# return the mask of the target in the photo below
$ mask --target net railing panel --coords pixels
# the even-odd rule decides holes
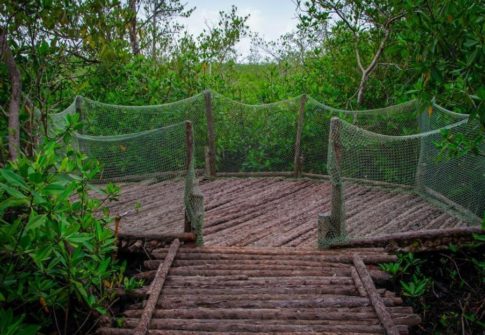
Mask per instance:
[[[483,195],[485,188],[485,158],[470,154],[460,157],[445,157],[435,145],[442,140],[442,132],[445,128],[450,134],[461,134],[471,139],[479,133],[479,122],[471,122],[464,120],[437,130],[432,130],[420,134],[403,136],[394,136],[378,134],[351,124],[339,119],[339,132],[330,134],[332,139],[338,142],[337,148],[329,146],[328,164],[331,180],[335,184],[344,179],[353,179],[391,184],[397,186],[408,186],[426,197],[430,196],[436,200],[449,199],[450,203],[438,201],[443,205],[452,207],[456,205],[467,211],[461,211],[464,219],[470,222],[477,222],[484,212],[485,201]],[[335,152],[340,150],[340,156]]]
[[[249,105],[234,101],[214,92],[212,102],[215,126],[216,142],[217,172],[241,172],[292,171],[298,114],[300,103],[300,97],[274,103],[262,105]]]
[[[150,176],[154,178],[164,178],[164,176],[179,176],[185,173],[186,151],[185,144],[185,130],[184,123],[178,123],[170,126],[132,134],[105,136],[99,136],[76,134],[75,139],[80,151],[100,162],[102,171],[98,177],[100,181],[122,181],[141,180]]]
[[[441,204],[448,205],[452,207],[456,204],[462,207],[461,212],[465,214],[464,221],[473,215],[480,217],[485,216],[485,157],[469,153],[457,156],[448,157],[445,152],[441,152],[436,144],[443,140],[443,133],[434,131],[422,138],[420,142],[420,160],[417,169],[417,182],[416,187],[422,196],[428,198],[436,198]],[[480,136],[480,125],[478,121],[472,120],[451,126],[445,127],[448,132],[447,136],[462,136],[470,140]],[[485,143],[481,143],[481,151],[485,153]]]
[[[379,134],[397,136],[406,136],[421,133],[425,131],[435,130],[460,121],[467,118],[466,115],[454,113],[435,105],[418,103],[417,99],[400,104],[378,109],[356,111],[337,109],[321,103],[310,97],[305,105],[305,121],[302,136],[302,153],[304,157],[304,163],[303,168],[304,172],[323,174],[327,174],[327,165],[329,129],[330,119],[336,117],[361,128]],[[421,124],[426,119],[426,125]]]
[[[66,114],[79,113],[83,125],[80,134],[91,136],[112,136],[136,133],[161,128],[188,120],[192,122],[195,137],[199,139],[195,145],[195,164],[197,169],[204,166],[204,148],[207,144],[207,124],[205,112],[205,99],[203,93],[173,103],[145,106],[127,106],[108,104],[81,97],[77,97],[75,101],[63,112],[51,115],[48,129],[51,136],[57,131],[63,130]]]
[[[278,102],[261,105],[250,105],[232,100],[212,91],[206,91],[193,97],[167,104],[150,106],[121,106],[101,103],[79,96],[64,112],[50,116],[50,134],[65,127],[66,114],[80,113],[82,128],[76,139],[81,150],[101,162],[103,169],[100,180],[129,180],[139,176],[160,176],[184,170],[185,157],[183,120],[192,121],[195,139],[193,170],[203,168],[208,161],[204,150],[210,145],[207,116],[212,114],[215,143],[215,163],[217,172],[295,172],[295,150],[298,126],[302,128],[300,146],[303,173],[328,174],[334,183],[338,172],[340,178],[379,183],[385,183],[412,189],[430,201],[437,201],[440,205],[458,208],[472,222],[485,211],[485,167],[483,158],[470,154],[449,159],[440,159],[441,154],[435,143],[442,141],[442,129],[448,129],[451,133],[471,137],[481,133],[478,125],[467,121],[468,117],[445,109],[432,102],[425,103],[415,100],[380,109],[355,111],[333,108],[304,95]],[[333,164],[335,157],[330,140],[330,121],[334,116],[342,120],[338,138],[342,157],[338,171]],[[194,183],[190,188],[191,199],[185,198],[186,204],[193,203],[198,212],[193,214],[194,218],[200,214],[199,191]],[[303,105],[303,123],[299,125]]]
[[[101,166],[101,172],[97,177],[95,181],[105,183],[111,181],[121,182],[140,181],[150,179],[155,181],[170,180],[184,183],[183,194],[171,194],[170,197],[183,198],[185,215],[181,211],[177,219],[178,224],[174,232],[180,232],[183,228],[184,221],[188,220],[197,237],[196,244],[203,245],[203,237],[202,232],[204,216],[204,200],[199,188],[195,170],[194,148],[192,147],[190,159],[186,140],[187,133],[186,122],[181,122],[164,127],[131,134],[104,136],[99,136],[75,134],[74,139],[79,150],[88,156],[97,160]],[[173,226],[174,217],[170,217],[166,223],[162,217],[160,224]],[[158,199],[159,205],[163,206],[165,199]]]

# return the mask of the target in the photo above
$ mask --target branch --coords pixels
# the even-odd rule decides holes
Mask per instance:
[[[382,39],[377,51],[376,52],[371,62],[367,68],[365,69],[364,74],[367,74],[373,71],[374,68],[376,67],[378,59],[379,59],[383,51],[388,38],[390,34],[390,30],[386,29],[385,32],[383,39]]]
[[[358,39],[356,39],[355,42],[355,49],[357,62],[358,66],[363,73],[365,72],[365,70],[362,64],[361,59],[360,52],[358,46]]]

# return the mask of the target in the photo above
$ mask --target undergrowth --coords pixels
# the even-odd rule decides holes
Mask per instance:
[[[99,164],[89,159],[69,145],[70,132],[78,127],[77,116],[68,117],[68,130],[54,140],[46,139],[32,158],[21,157],[0,169],[0,266],[0,335],[54,334],[87,334],[92,332],[100,315],[108,314],[115,297],[115,289],[126,285],[131,288],[132,283],[123,276],[124,265],[112,258],[116,251],[115,237],[109,226],[111,219],[105,203],[117,198],[119,190],[116,185],[108,185],[102,188],[93,187],[89,182],[99,171]]]
[[[483,334],[485,330],[485,234],[476,234],[474,242],[463,245],[449,245],[448,250],[413,253],[402,253],[398,255],[398,260],[393,263],[382,264],[381,268],[393,276],[392,289],[402,296],[406,304],[412,306],[415,312],[421,316],[422,320],[421,324],[413,329],[412,334],[461,334],[466,335]]]

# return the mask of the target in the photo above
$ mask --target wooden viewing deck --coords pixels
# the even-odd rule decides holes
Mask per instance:
[[[380,286],[390,278],[378,268],[377,263],[394,261],[396,257],[379,248],[345,248],[320,251],[316,248],[318,214],[330,211],[330,183],[324,180],[306,179],[272,178],[223,178],[201,181],[200,186],[205,201],[204,248],[173,240],[170,247],[158,248],[157,236],[180,235],[184,227],[183,180],[173,180],[156,183],[123,184],[120,200],[111,206],[111,215],[121,215],[120,230],[124,235],[122,246],[125,251],[141,253],[146,259],[137,277],[145,281],[144,287],[122,294],[139,300],[124,305],[117,317],[123,319],[116,329],[114,319],[105,320],[98,334],[110,335],[256,334],[341,334],[409,334],[409,327],[421,322],[410,307],[401,306],[403,300]],[[465,227],[466,223],[444,212],[413,193],[345,182],[347,229],[350,237],[359,239],[396,233],[435,229]]]
[[[211,181],[201,181],[200,188],[205,198],[205,211],[204,238],[206,246],[231,246],[316,248],[318,214],[330,211],[330,193],[331,187],[329,181],[310,179],[261,178],[221,178]],[[346,200],[346,225],[350,238],[374,237],[401,232],[445,228],[466,227],[466,223],[446,213],[413,193],[358,184],[347,182],[345,190]],[[137,183],[123,185],[120,200],[111,207],[112,216],[127,213],[122,217],[120,227],[121,233],[152,234],[173,234],[183,231],[184,220],[183,195],[184,182],[171,180],[149,185]]]

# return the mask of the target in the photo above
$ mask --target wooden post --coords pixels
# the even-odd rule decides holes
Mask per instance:
[[[297,178],[301,177],[303,166],[303,160],[301,152],[301,138],[303,129],[304,121],[304,112],[305,104],[307,100],[307,96],[303,94],[300,101],[299,116],[298,114],[297,128],[295,144],[294,157],[294,176]]]
[[[185,127],[186,149],[186,170],[187,176],[190,172],[193,156],[193,133],[192,122],[187,120],[186,122],[185,120]],[[187,209],[185,209],[184,226],[184,232],[189,233],[187,232],[192,232],[192,224],[188,214],[187,213]]]
[[[208,150],[209,162],[209,177],[216,177],[216,156],[215,135],[214,122],[212,110],[212,102],[211,93],[208,89],[204,92],[205,102],[205,108],[207,123],[208,140],[208,144],[209,152]]]
[[[387,309],[385,304],[382,298],[376,289],[373,281],[362,259],[358,254],[353,254],[353,262],[355,269],[368,296],[376,313],[384,328],[387,335],[399,335],[400,333],[398,328],[395,324],[393,320],[391,315]]]
[[[82,102],[82,97],[80,96],[76,96],[75,101],[75,111],[79,116],[79,120],[81,123],[82,129],[82,133],[85,133],[85,128],[86,124],[85,123],[85,115],[83,115],[81,106]]]
[[[157,270],[154,278],[149,288],[149,296],[139,321],[135,329],[130,333],[137,335],[144,335],[148,333],[149,326],[163,287],[173,262],[180,246],[180,241],[176,238],[171,244],[168,253],[163,262],[161,262]]]
[[[186,165],[185,167],[188,174],[190,167],[190,165],[192,161],[193,157],[193,133],[192,122],[187,120],[186,122],[185,120],[185,129],[186,149]]]
[[[75,101],[75,108],[76,114],[77,112],[80,116],[80,119],[82,119],[81,106],[81,102],[82,104],[81,98],[80,96],[76,96]]]
[[[344,198],[343,185],[341,173],[342,149],[340,134],[341,122],[338,117],[332,117],[330,124],[330,139],[329,143],[332,147],[331,149],[334,153],[335,172],[336,176],[334,176],[332,184],[331,213],[330,215],[334,231],[335,237],[343,237],[345,233],[345,219]]]
[[[205,166],[204,175],[207,177],[211,176],[210,175],[210,164],[209,147],[207,146],[205,146],[204,149]]]

